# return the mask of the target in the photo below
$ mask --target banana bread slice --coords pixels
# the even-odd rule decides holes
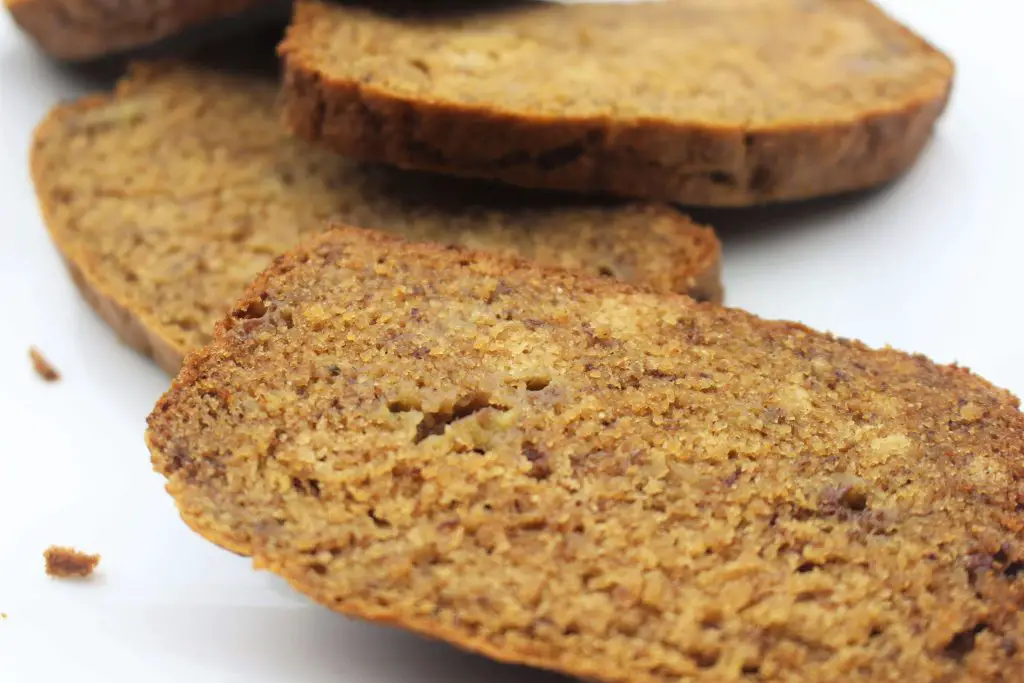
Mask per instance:
[[[604,273],[655,288],[685,292],[702,299],[721,300],[720,246],[712,230],[696,225],[669,206],[601,202],[361,165],[292,138],[279,126],[275,82],[257,75],[208,71],[183,64],[138,66],[113,95],[92,96],[74,104],[58,106],[37,129],[32,154],[33,177],[46,223],[83,294],[126,341],[154,357],[168,372],[177,372],[183,353],[207,341],[215,323],[272,259],[338,216],[352,224],[392,231],[411,239],[447,242],[527,256],[550,265]]]
[[[247,27],[272,18],[287,17],[287,0],[130,0],[126,2],[103,0],[3,0],[13,21],[46,52],[56,58],[72,61],[88,60],[147,46],[183,34],[192,38],[207,37],[208,33],[232,34],[241,26]]]
[[[877,186],[900,174],[917,159],[948,99],[954,69],[948,58],[865,0],[672,0],[631,4],[504,3],[501,7],[454,12],[447,3],[409,3],[403,12],[388,2],[353,4],[300,0],[281,52],[286,64],[285,121],[298,134],[355,157],[412,168],[499,179],[517,185],[612,193],[698,205],[739,206],[825,195]]]
[[[460,249],[407,244],[386,235],[345,228],[319,237],[275,262],[219,326],[213,343],[192,356],[149,418],[148,444],[186,523],[213,542],[246,555],[332,610],[425,633],[490,656],[604,681],[854,683],[885,681],[1010,683],[1024,668],[1024,421],[1015,397],[958,367],[821,334],[794,323],[773,322],[674,295],[643,292],[618,282]]]

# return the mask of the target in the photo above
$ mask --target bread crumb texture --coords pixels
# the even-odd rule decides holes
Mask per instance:
[[[137,66],[113,96],[97,96],[55,108],[37,130],[32,153],[33,178],[46,223],[80,288],[95,308],[130,344],[152,355],[169,371],[177,372],[183,353],[209,341],[215,323],[274,257],[321,230],[332,216],[363,227],[386,229],[411,240],[448,243],[528,257],[542,263],[630,280],[651,288],[683,292],[701,299],[721,301],[720,245],[712,230],[695,224],[667,205],[600,202],[360,165],[291,138],[281,128],[275,106],[276,84],[257,75],[229,75],[180,64]]]
[[[46,573],[50,576],[56,578],[86,578],[92,575],[101,558],[98,554],[87,554],[72,548],[56,546],[52,546],[43,551],[46,565]]]
[[[38,349],[32,346],[29,350],[29,356],[36,374],[44,380],[48,382],[54,382],[58,381],[62,378],[59,373],[55,368],[42,354]]]
[[[55,57],[67,60],[88,60],[142,46],[170,37],[191,27],[234,15],[260,5],[270,5],[277,0],[177,0],[173,2],[148,0],[123,0],[111,3],[105,0],[5,0],[5,6],[14,22],[45,51]]]
[[[963,369],[818,333],[794,323],[764,321],[748,314],[475,252],[404,243],[378,234],[346,229],[326,234],[274,263],[220,326],[213,344],[194,354],[149,418],[148,444],[186,523],[206,537],[287,578],[297,589],[341,613],[405,627],[493,657],[605,681],[1011,683],[1024,671],[1024,459],[1024,423],[1016,398]]]
[[[954,67],[947,57],[866,0],[672,0],[638,3],[500,3],[498,9],[465,2],[461,13],[442,3],[407,3],[403,12],[386,3],[374,6],[301,0],[280,51],[286,63],[285,119],[295,133],[356,157],[408,167],[500,179],[514,184],[620,194],[700,205],[746,205],[811,197],[871,187],[897,176],[917,159],[948,99]]]

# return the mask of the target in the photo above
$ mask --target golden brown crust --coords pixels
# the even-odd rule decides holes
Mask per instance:
[[[46,573],[50,576],[56,578],[86,578],[92,575],[101,558],[100,555],[87,554],[72,548],[56,546],[51,546],[44,551],[46,567]]]
[[[55,108],[37,129],[30,163],[45,222],[84,298],[127,344],[153,357],[167,372],[176,372],[184,352],[207,341],[214,324],[253,277],[277,254],[322,228],[326,219],[337,214],[352,222],[398,232],[411,239],[459,243],[528,255],[541,261],[616,275],[653,288],[683,292],[704,300],[721,302],[720,245],[711,229],[697,225],[669,206],[586,201],[579,198],[515,191],[490,185],[361,166],[293,139],[279,129],[274,103],[276,84],[257,75],[228,75],[182,64],[137,64],[112,96],[94,96]]]
[[[215,543],[248,555],[318,601],[344,614],[401,626],[500,659],[607,681],[857,683],[876,681],[1003,683],[1024,665],[1024,541],[1024,421],[1016,397],[959,368],[814,332],[796,323],[763,321],[747,314],[476,252],[406,244],[379,234],[344,228],[277,259],[218,328],[213,344],[193,353],[150,417],[147,442],[186,523]]]
[[[101,0],[5,0],[6,7],[14,21],[50,55],[65,60],[88,60],[152,44],[192,28],[239,14],[258,6],[271,4],[274,0],[180,0],[170,3],[153,0],[134,0],[112,3]]]
[[[813,197],[870,188],[895,178],[914,163],[930,137],[936,120],[946,107],[954,68],[947,58],[864,0],[827,3],[769,0],[719,3],[737,8],[710,21],[743,22],[752,8],[794,6],[788,23],[777,30],[796,34],[804,29],[799,11],[835,12],[837,36],[857,20],[888,35],[877,42],[899,44],[892,50],[913,52],[921,62],[921,85],[862,106],[853,98],[847,112],[818,116],[791,115],[747,124],[705,117],[598,114],[532,112],[512,102],[447,99],[426,87],[397,89],[386,66],[368,66],[360,73],[332,64],[330,55],[342,46],[348,31],[380,32],[379,41],[366,40],[373,50],[417,37],[417,22],[386,21],[363,9],[354,9],[311,0],[302,0],[280,51],[286,67],[283,95],[285,124],[298,135],[354,157],[410,168],[497,179],[516,185],[599,192],[709,206],[740,206]],[[523,12],[532,12],[538,27],[590,13],[622,12],[623,31],[634,30],[640,40],[666,23],[679,32],[678,44],[687,43],[685,11],[707,11],[704,0],[672,0],[609,10],[608,6],[590,5],[536,9],[527,3]],[[841,90],[858,79],[857,64],[870,58],[849,56],[850,73],[836,73],[833,88]],[[395,64],[410,60],[427,70],[430,56],[405,55],[396,47]],[[677,5],[683,17],[663,16],[669,3]],[[665,79],[687,78],[662,64]],[[812,65],[817,57],[809,54],[794,63]],[[827,96],[820,92],[806,95],[808,101]],[[546,79],[533,86],[546,93]],[[532,78],[550,79],[547,71]],[[885,92],[885,83],[873,87]]]

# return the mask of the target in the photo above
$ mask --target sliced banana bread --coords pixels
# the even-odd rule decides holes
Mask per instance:
[[[113,95],[96,96],[56,108],[38,128],[32,153],[33,176],[46,223],[85,297],[130,344],[154,356],[163,368],[175,373],[185,352],[208,340],[214,324],[272,259],[337,216],[352,224],[389,230],[413,240],[438,241],[518,254],[549,264],[607,274],[655,288],[685,292],[702,299],[720,300],[720,246],[712,230],[696,225],[669,206],[601,202],[361,165],[292,138],[279,127],[275,82],[256,75],[207,71],[182,64],[138,66]]]
[[[458,13],[445,3],[404,3],[404,11],[387,2],[352,4],[299,0],[292,25],[280,49],[287,67],[284,89],[287,125],[300,135],[354,157],[412,168],[499,179],[513,184],[617,194],[703,205],[746,205],[811,197],[871,187],[892,179],[912,164],[928,139],[950,93],[953,67],[949,59],[866,0],[673,0],[632,4],[519,2],[481,9],[479,2]]]
[[[383,234],[347,229],[321,236],[275,262],[221,324],[212,344],[192,356],[149,418],[148,444],[186,523],[211,541],[252,557],[319,602],[345,614],[405,627],[499,659],[556,669],[579,677],[636,683],[786,681],[790,683],[1010,683],[1024,667],[1024,420],[1015,397],[960,368],[815,332],[795,323],[773,322],[674,295],[641,292],[625,284],[471,251],[408,244]]]

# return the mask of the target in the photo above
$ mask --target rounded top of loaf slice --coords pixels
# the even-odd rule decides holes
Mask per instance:
[[[213,344],[194,354],[149,419],[147,441],[187,524],[214,542],[248,555],[318,601],[340,612],[409,628],[494,657],[605,681],[741,683],[873,683],[878,680],[995,683],[1024,668],[1024,419],[1013,396],[960,368],[817,333],[795,323],[768,322],[745,313],[474,252],[406,243],[348,228],[322,237],[276,261],[220,326]]]
[[[419,5],[345,6],[319,0],[300,0],[283,52],[290,61],[317,71],[327,82],[350,82],[385,97],[555,121],[598,118],[612,122],[640,119],[754,131],[800,126],[826,126],[908,108],[944,97],[953,72],[949,59],[866,0],[673,0],[633,3],[462,3],[462,11]]]
[[[532,258],[552,266],[581,269],[718,302],[722,295],[719,273],[720,246],[713,232],[666,205],[602,201],[549,193],[533,193],[476,182],[425,175],[360,164],[293,138],[279,126],[275,81],[258,73],[226,73],[191,64],[137,65],[115,92],[56,107],[37,130],[32,151],[33,177],[48,228],[90,300],[133,345],[152,353],[168,371],[177,371],[183,353],[208,341],[214,325],[252,280],[274,257],[321,230],[333,216],[352,224],[391,231],[413,240],[452,243]]]

